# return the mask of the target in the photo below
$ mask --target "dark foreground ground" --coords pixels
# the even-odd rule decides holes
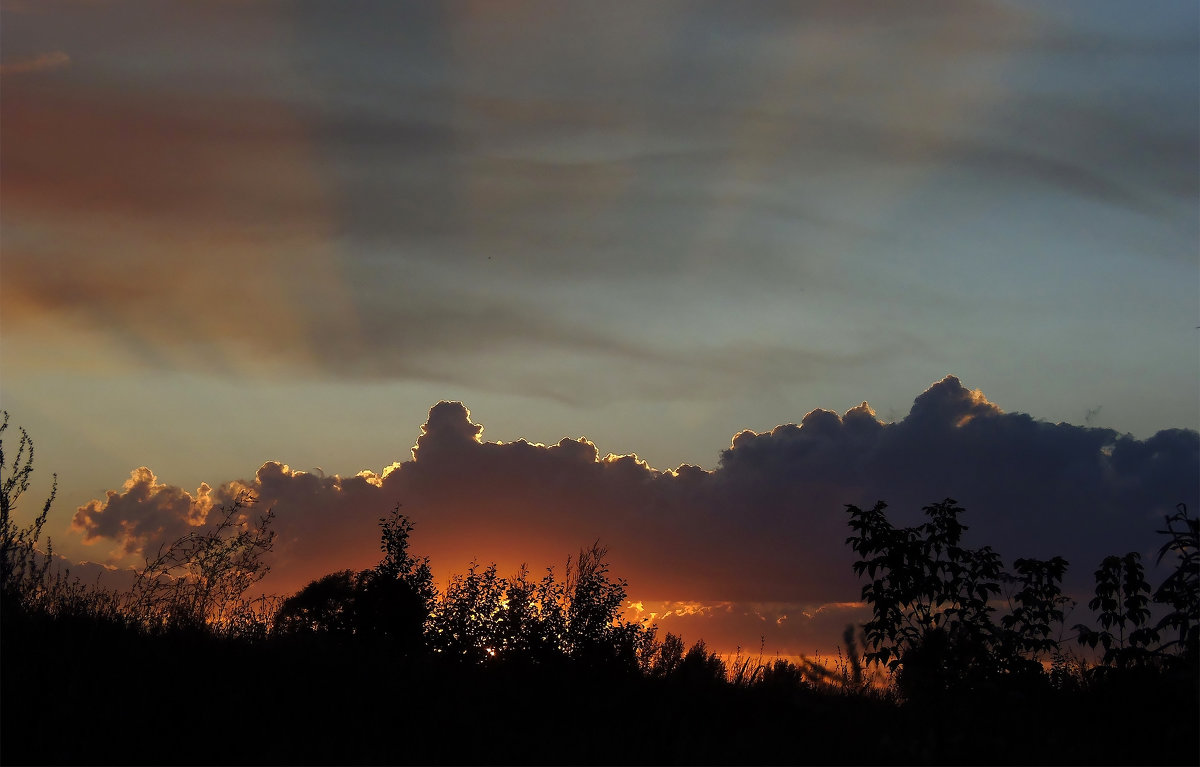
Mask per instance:
[[[1200,764],[1196,684],[1130,677],[1080,690],[1034,695],[976,695],[916,707],[799,684],[739,686],[708,679],[656,679],[566,665],[466,667],[427,657],[402,658],[385,646],[283,642],[245,643],[200,636],[148,637],[93,620],[58,621],[7,614],[0,637],[0,759],[5,764],[335,764],[377,763],[526,764],[884,764],[907,763],[1036,764]]]

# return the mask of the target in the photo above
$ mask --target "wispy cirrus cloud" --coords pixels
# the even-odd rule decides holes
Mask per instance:
[[[6,330],[20,342],[53,328],[82,346],[104,341],[114,369],[289,377],[350,382],[437,382],[507,393],[530,392],[575,405],[668,398],[680,390],[714,404],[741,375],[762,393],[815,379],[857,381],[869,359],[884,381],[951,366],[989,380],[1002,356],[1023,369],[1070,346],[1082,357],[1105,360],[1113,343],[1125,349],[1113,380],[1155,369],[1195,378],[1164,343],[1145,344],[1192,302],[1176,272],[1191,266],[1196,242],[1194,147],[1197,130],[1195,8],[1167,3],[1151,22],[1124,11],[1092,14],[1030,3],[973,0],[908,8],[886,3],[756,3],[752,10],[705,2],[594,12],[585,4],[516,3],[504,14],[370,2],[350,16],[316,4],[189,6],[142,2],[52,5],[6,24],[6,35],[66,49],[87,65],[87,78],[11,78],[3,102],[3,303]],[[1170,410],[1146,383],[1136,418],[1161,429]],[[1150,304],[1135,299],[1165,285],[1171,296]],[[1062,387],[1079,389],[1082,374],[1064,370]]]

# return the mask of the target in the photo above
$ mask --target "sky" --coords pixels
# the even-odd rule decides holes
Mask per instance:
[[[372,565],[378,555],[375,519],[399,502],[417,525],[413,542],[442,579],[476,559],[540,570],[600,538],[647,616],[718,648],[757,646],[761,632],[780,653],[823,648],[861,608],[846,546],[843,505],[887,500],[902,517],[948,495],[965,504],[976,539],[1011,557],[1066,555],[1080,590],[1104,553],[1156,549],[1155,522],[1181,502],[1200,507],[1200,12],[1195,3],[985,1],[752,3],[377,2],[0,1],[0,403],[35,439],[42,493],[56,471],[60,490],[46,531],[70,559],[125,565],[246,487],[277,512],[272,584],[283,592],[331,570]]]

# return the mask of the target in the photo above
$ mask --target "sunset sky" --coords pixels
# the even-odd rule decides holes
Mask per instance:
[[[0,400],[37,441],[38,493],[58,471],[60,492],[46,531],[67,558],[127,565],[245,487],[278,513],[273,588],[288,591],[325,572],[377,562],[376,519],[399,502],[415,521],[414,549],[430,555],[439,580],[477,559],[539,571],[600,538],[645,613],[687,638],[791,653],[821,649],[859,614],[842,504],[886,500],[905,514],[949,495],[967,506],[973,534],[1011,558],[1061,554],[1073,563],[1068,583],[1083,591],[1103,554],[1156,550],[1155,527],[1179,501],[1200,508],[1200,12],[1195,2],[937,0],[930,2],[463,2],[0,0]]]

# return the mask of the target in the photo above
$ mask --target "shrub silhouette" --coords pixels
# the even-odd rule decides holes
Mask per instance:
[[[148,629],[157,630],[195,629],[208,626],[223,631],[237,630],[254,620],[247,620],[254,607],[245,595],[270,572],[263,556],[272,550],[275,533],[269,529],[274,514],[269,510],[255,520],[245,512],[255,501],[253,495],[243,492],[232,503],[215,510],[217,520],[160,547],[154,559],[147,558],[145,566],[138,573],[129,597],[128,611]]]
[[[681,637],[669,632],[665,636],[659,648],[651,668],[652,675],[659,677],[667,677],[673,675],[679,668],[683,660],[685,644]]]
[[[498,625],[496,634],[501,656],[507,659],[525,659],[544,658],[549,651],[548,641],[539,629],[540,603],[537,598],[538,585],[530,580],[528,567],[523,563],[516,573],[505,581],[504,587],[503,608],[497,619]]]
[[[5,461],[3,437],[10,420],[6,411],[0,425],[0,474],[8,473],[0,481],[0,588],[4,611],[31,610],[43,615],[101,620],[149,631],[200,631],[249,638],[265,636],[270,619],[269,598],[247,599],[247,592],[270,571],[263,557],[271,550],[274,534],[269,528],[274,515],[269,511],[254,520],[246,511],[255,501],[247,492],[209,514],[214,520],[163,546],[138,570],[132,587],[126,592],[109,591],[97,585],[85,586],[64,567],[53,567],[53,548],[48,538],[44,553],[37,546],[57,489],[57,476],[39,515],[28,526],[20,527],[13,518],[19,499],[28,490],[33,470],[34,444],[23,428],[11,465]]]
[[[1001,637],[1010,644],[1004,648],[1006,657],[1015,661],[1025,659],[1035,664],[1043,655],[1056,653],[1059,642],[1052,636],[1056,625],[1061,626],[1064,616],[1064,606],[1073,602],[1061,593],[1061,585],[1068,563],[1057,555],[1049,560],[1019,559],[1014,561],[1015,574],[1001,573],[1002,580],[1019,585],[1019,590],[1008,598],[1010,613],[1001,618],[1001,626],[1008,631]]]
[[[280,635],[291,636],[309,634],[337,637],[353,636],[357,625],[356,602],[358,583],[358,575],[349,569],[326,575],[311,582],[295,594],[284,600],[275,618],[274,628]]]
[[[564,650],[574,659],[591,664],[619,664],[632,670],[637,668],[641,648],[648,641],[652,641],[639,623],[623,621],[620,617],[624,605],[627,583],[622,579],[611,580],[606,560],[607,550],[597,542],[587,549],[581,549],[574,565],[568,560],[565,570],[564,595],[564,613],[565,617]]]
[[[1169,631],[1178,636],[1162,644],[1162,649],[1173,651],[1195,667],[1200,656],[1200,519],[1189,516],[1186,505],[1178,504],[1175,514],[1165,518],[1166,530],[1158,531],[1170,539],[1159,549],[1158,562],[1170,553],[1177,557],[1176,568],[1163,582],[1153,595],[1154,602],[1169,606],[1170,610],[1154,627],[1161,634]]]
[[[674,674],[688,685],[720,684],[725,682],[727,669],[723,660],[715,653],[710,653],[704,640],[700,638],[692,645],[684,656]]]
[[[885,516],[883,501],[867,511],[848,504],[852,534],[846,541],[861,558],[853,566],[856,573],[871,579],[862,589],[862,599],[873,607],[873,618],[864,625],[866,639],[873,649],[864,656],[868,662],[881,663],[896,672],[900,694],[909,699],[933,699],[948,691],[962,692],[994,685],[1007,677],[1040,673],[1037,656],[1058,646],[1050,637],[1052,624],[1063,619],[1060,583],[1068,563],[1057,557],[1048,561],[1017,559],[1015,575],[1004,573],[1000,555],[987,546],[975,549],[962,546],[962,536],[967,528],[958,518],[964,511],[952,498],[924,507],[928,522],[909,528],[894,528]],[[1013,611],[995,624],[991,599],[1000,593],[1002,579],[1022,586],[1010,602]]]
[[[500,578],[495,563],[482,567],[474,561],[466,573],[452,576],[443,595],[434,587],[427,558],[415,558],[408,550],[413,525],[396,507],[391,516],[380,520],[382,561],[375,569],[360,572],[340,571],[315,580],[284,601],[273,619],[279,636],[370,637],[384,639],[406,650],[427,649],[440,656],[476,665],[495,660],[545,664],[567,660],[587,666],[621,668],[635,671],[648,666],[654,643],[654,629],[620,619],[626,595],[626,581],[610,578],[605,549],[597,543],[567,561],[562,581],[551,567],[539,582],[533,583],[524,564],[511,579]]]
[[[403,650],[415,651],[424,647],[424,635],[437,595],[427,557],[414,557],[409,550],[409,540],[413,525],[397,504],[389,516],[379,520],[382,560],[374,569],[361,572],[357,578],[353,610],[355,633],[361,636],[387,640]]]
[[[330,637],[353,637],[386,641],[404,651],[416,651],[424,646],[425,632],[437,595],[427,558],[415,558],[409,551],[409,539],[413,526],[397,505],[389,516],[380,519],[380,548],[384,556],[375,568],[355,573],[349,570],[333,573],[315,580],[284,601],[273,618],[276,633],[286,636],[316,635]]]
[[[40,597],[44,597],[52,558],[52,546],[47,541],[47,551],[43,554],[37,550],[37,545],[57,491],[57,474],[54,475],[52,488],[39,514],[25,527],[19,526],[13,516],[21,497],[29,488],[33,471],[34,445],[27,432],[21,427],[17,450],[10,465],[4,460],[3,435],[9,424],[9,414],[4,410],[0,422],[0,598],[3,609],[23,609],[36,606]]]
[[[434,608],[430,629],[430,642],[435,650],[471,663],[480,663],[508,650],[516,651],[512,640],[506,648],[503,636],[510,623],[501,619],[505,610],[504,597],[509,590],[507,582],[497,576],[497,567],[494,563],[480,571],[477,563],[473,562],[465,575],[457,574],[450,579],[444,594]],[[523,623],[527,631],[530,624]],[[509,639],[519,639],[520,634]]]
[[[1152,654],[1150,647],[1159,640],[1156,629],[1149,625],[1151,614],[1149,607],[1151,600],[1150,585],[1146,580],[1138,552],[1131,552],[1122,557],[1114,555],[1106,557],[1095,574],[1095,596],[1089,603],[1089,608],[1097,612],[1097,618],[1102,628],[1097,631],[1083,624],[1076,625],[1079,643],[1095,648],[1098,644],[1104,648],[1103,663],[1121,668],[1143,665],[1148,662]]]
[[[433,611],[429,634],[431,647],[440,653],[478,664],[493,658],[540,663],[555,662],[566,659],[589,666],[617,666],[631,670],[640,668],[653,641],[654,631],[620,617],[625,602],[626,581],[610,579],[605,548],[596,543],[567,560],[562,581],[557,578],[552,567],[538,583],[531,582],[525,565],[510,579],[499,578],[494,562],[482,569],[474,562],[466,573],[453,576]]]
[[[1195,671],[1200,653],[1200,554],[1198,550],[1200,523],[1189,515],[1185,505],[1179,503],[1175,514],[1165,517],[1166,529],[1158,532],[1169,537],[1159,550],[1158,563],[1172,552],[1176,557],[1175,569],[1152,594],[1138,551],[1106,557],[1095,572],[1095,596],[1088,605],[1097,614],[1098,630],[1083,624],[1076,625],[1078,643],[1094,648],[1103,647],[1103,663],[1112,669],[1123,670],[1165,666]],[[1151,623],[1153,603],[1161,604],[1170,609],[1157,622]],[[1163,633],[1172,634],[1171,640],[1162,641]]]
[[[762,667],[757,683],[763,687],[785,691],[791,691],[808,687],[805,670],[798,665],[782,658],[777,658],[772,662]]]

